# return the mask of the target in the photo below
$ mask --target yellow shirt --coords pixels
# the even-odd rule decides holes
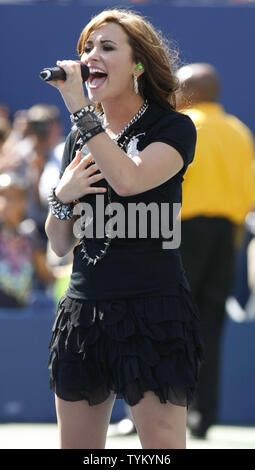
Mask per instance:
[[[181,112],[188,114],[195,124],[197,131],[197,142],[194,160],[189,166],[184,176],[183,187],[183,201],[181,213],[181,218],[185,219],[200,215],[225,217],[238,224],[243,223],[246,214],[255,203],[254,143],[252,134],[248,127],[236,117],[225,112],[222,105],[210,102],[203,102]]]

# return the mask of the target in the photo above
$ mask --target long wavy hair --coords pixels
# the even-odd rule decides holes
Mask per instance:
[[[105,9],[99,14],[93,17],[89,23],[85,26],[80,35],[77,45],[77,50],[80,58],[84,52],[85,45],[91,33],[103,25],[109,23],[115,23],[121,26],[128,36],[128,40],[132,51],[134,61],[143,63],[145,71],[139,78],[139,92],[143,98],[155,102],[165,109],[176,109],[176,101],[175,94],[179,86],[178,78],[174,75],[177,69],[178,55],[177,49],[171,48],[169,41],[162,35],[161,31],[157,31],[152,24],[139,14],[139,13],[124,9]],[[101,104],[97,103],[98,110],[102,110]]]

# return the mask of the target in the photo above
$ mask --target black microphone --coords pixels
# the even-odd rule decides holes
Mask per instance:
[[[63,68],[55,66],[56,67],[44,68],[40,73],[40,78],[45,81],[66,80],[66,73]],[[83,82],[87,81],[87,80],[89,76],[89,69],[85,63],[78,61],[76,61],[80,63],[81,73]]]

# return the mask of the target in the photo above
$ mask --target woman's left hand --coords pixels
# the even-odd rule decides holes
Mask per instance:
[[[57,61],[56,64],[59,67],[63,68],[66,73],[66,80],[48,81],[48,83],[53,86],[59,90],[66,105],[66,106],[70,113],[74,113],[86,105],[90,104],[90,101],[85,97],[82,79],[80,66],[79,62],[71,60],[64,60],[62,61]]]

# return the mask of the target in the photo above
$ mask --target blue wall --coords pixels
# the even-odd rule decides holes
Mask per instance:
[[[25,5],[0,5],[0,33],[1,55],[0,82],[0,101],[10,105],[12,112],[18,109],[27,108],[37,102],[53,103],[60,107],[67,131],[70,127],[69,115],[64,106],[57,90],[42,82],[38,76],[42,67],[54,65],[57,59],[76,58],[76,44],[80,31],[92,16],[104,8],[69,3],[65,5],[53,4]],[[137,5],[135,10],[140,10],[146,16],[171,39],[177,41],[181,54],[181,59],[185,62],[203,61],[210,62],[216,66],[221,74],[223,89],[221,100],[227,111],[237,115],[255,132],[254,101],[254,78],[255,72],[254,49],[254,35],[255,13],[254,5],[214,7],[181,7],[166,5]]]

